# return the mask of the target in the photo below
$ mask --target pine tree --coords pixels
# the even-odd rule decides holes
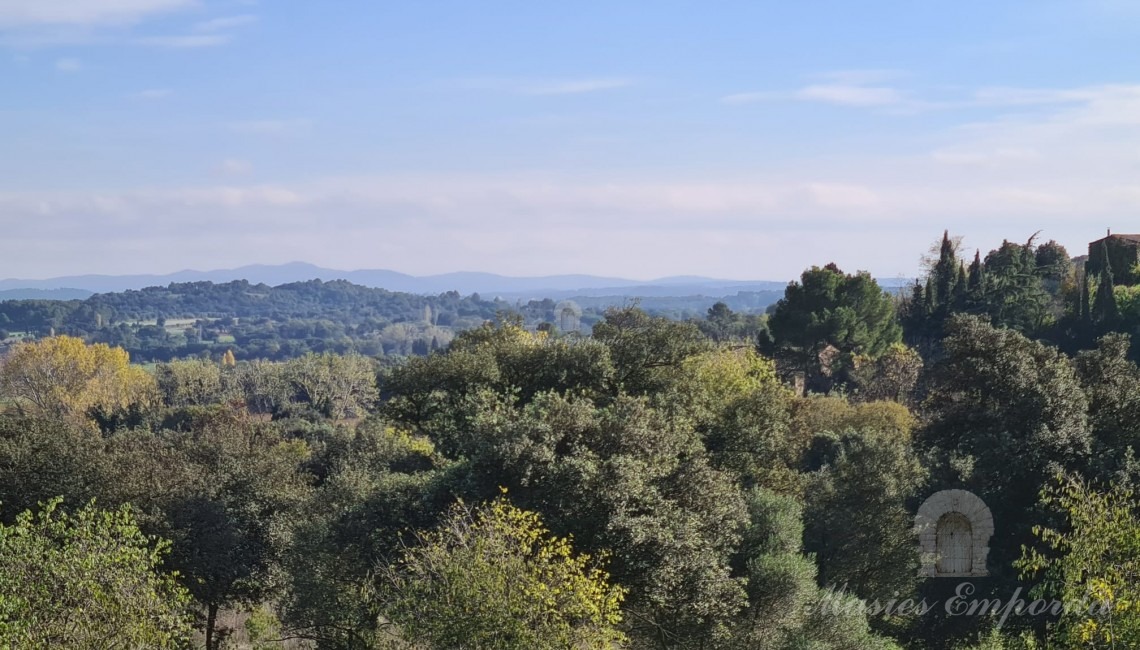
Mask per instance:
[[[915,336],[924,330],[927,320],[924,285],[916,279],[911,288],[910,297],[904,303],[901,313],[905,331],[908,336]]]

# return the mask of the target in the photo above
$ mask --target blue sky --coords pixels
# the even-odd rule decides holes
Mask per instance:
[[[984,252],[1006,238],[1024,240],[1037,230],[1077,251],[1106,229],[1140,232],[1140,4],[1131,0],[707,2],[424,2],[187,0],[0,0],[0,277],[39,277],[75,273],[162,272],[303,260],[337,268],[389,268],[418,275],[471,269],[521,276],[579,272],[639,278],[690,273],[740,279],[789,279],[808,265],[832,262],[884,276],[916,274],[920,257],[945,227]]]

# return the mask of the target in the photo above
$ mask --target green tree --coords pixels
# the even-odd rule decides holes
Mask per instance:
[[[862,602],[849,595],[819,588],[816,582],[816,568],[811,558],[803,553],[802,540],[804,533],[802,506],[793,498],[757,488],[747,495],[749,518],[736,559],[737,564],[747,576],[748,606],[735,621],[730,640],[722,646],[734,650],[795,650],[801,648],[824,650],[885,650],[898,648],[890,640],[878,637],[871,632]]]
[[[722,342],[740,338],[745,326],[739,315],[735,313],[723,302],[717,302],[707,310],[706,319],[697,323],[699,328],[708,336],[715,341]]]
[[[321,414],[334,420],[360,416],[373,407],[377,397],[375,368],[371,360],[359,355],[315,354],[311,353],[286,363],[284,375],[301,401],[309,404]]]
[[[1079,468],[1087,462],[1092,443],[1087,420],[1087,399],[1072,361],[1060,352],[1010,329],[996,328],[978,317],[955,315],[948,321],[943,360],[934,365],[930,377],[930,394],[925,406],[930,418],[917,437],[921,452],[929,457],[935,485],[965,487],[987,502],[1002,525],[993,538],[990,567],[995,576],[1010,578],[1007,569],[1025,540],[1025,533],[1034,522],[1037,493],[1057,468]]]
[[[684,361],[667,388],[653,397],[652,402],[674,423],[689,423],[702,438],[711,463],[717,468],[732,472],[746,486],[759,484],[787,488],[794,480],[793,474],[803,448],[788,430],[792,393],[778,380],[774,363],[760,356],[750,347],[723,347],[691,356]]]
[[[434,527],[454,497],[445,462],[426,439],[397,430],[374,416],[359,424],[354,431],[339,428],[327,436],[310,464],[322,478],[299,516],[287,559],[289,587],[283,602],[283,619],[294,636],[310,639],[320,647],[341,650],[373,650],[385,636],[377,628],[379,605],[367,594],[378,559],[398,556],[399,543],[409,529],[426,529]]]
[[[383,413],[395,422],[423,431],[431,432],[446,454],[452,455],[454,450],[444,431],[463,431],[471,415],[470,402],[481,390],[492,390],[501,384],[501,371],[491,350],[477,348],[472,350],[460,349],[409,359],[406,363],[387,372],[382,380],[381,393],[384,398]]]
[[[710,342],[693,323],[672,321],[662,317],[653,317],[635,306],[621,309],[613,308],[607,310],[603,321],[593,326],[593,338],[607,346],[615,370],[612,382],[614,394],[621,391],[633,394],[651,394],[662,389],[668,381],[669,371],[677,369],[686,358],[710,348]]]
[[[770,318],[769,325],[777,345],[799,354],[802,364],[813,365],[819,352],[830,344],[844,354],[840,362],[848,366],[854,354],[876,358],[901,339],[901,329],[897,319],[894,302],[868,273],[844,274],[834,263],[824,267],[813,267],[802,274],[801,281],[791,283]]]
[[[169,544],[162,542],[155,543],[139,531],[128,507],[111,512],[99,511],[91,503],[71,515],[58,509],[59,499],[46,503],[39,512],[24,511],[11,526],[0,525],[0,642],[4,647],[34,650],[87,650],[91,648],[143,648],[166,649],[185,648],[189,641],[190,631],[186,592],[160,566]]]
[[[953,308],[953,303],[959,280],[960,263],[957,257],[957,243],[950,238],[948,231],[944,231],[939,247],[939,255],[937,260],[931,268],[930,274],[935,292],[934,299],[937,308],[945,312]]]
[[[104,487],[115,484],[114,467],[108,463],[103,452],[105,443],[101,436],[80,423],[26,416],[0,415],[0,507],[4,521],[12,521],[15,515],[57,497],[63,497],[67,503],[84,503],[95,497],[104,502]]]
[[[1091,319],[1101,332],[1109,331],[1117,325],[1119,320],[1119,313],[1114,288],[1114,274],[1106,248],[1106,244],[1102,242],[1100,248],[1104,249],[1101,253],[1103,260],[1100,273],[1095,276],[1096,288],[1091,309]]]
[[[846,590],[863,599],[885,601],[895,597],[904,598],[914,593],[919,562],[912,532],[913,518],[906,505],[924,483],[927,474],[910,447],[910,440],[887,428],[866,428],[818,434],[814,446],[813,463],[820,465],[809,477],[805,491],[805,549],[816,557],[822,585]]]
[[[974,259],[971,263],[968,272],[968,280],[967,293],[969,302],[971,306],[976,306],[984,302],[985,296],[985,271],[981,261],[980,251],[976,251]]]
[[[922,358],[916,350],[901,343],[894,343],[877,360],[859,356],[855,358],[851,374],[856,393],[860,399],[869,401],[884,400],[891,400],[906,404],[911,403],[924,363]]]
[[[1031,238],[1025,245],[1004,241],[999,248],[989,253],[985,259],[986,293],[986,308],[993,322],[998,325],[1012,328],[1029,335],[1037,333],[1050,323],[1053,315],[1050,311],[1051,300],[1042,283],[1042,273],[1038,266],[1036,254]]]
[[[292,396],[290,386],[286,378],[284,364],[260,360],[238,364],[232,371],[232,382],[234,392],[243,399],[249,412],[257,414],[276,414],[282,412],[289,403]]]
[[[222,366],[209,360],[199,359],[195,360],[175,361],[158,364],[155,369],[157,384],[165,404],[170,407],[205,406],[225,401],[229,396]]]
[[[1058,283],[1070,276],[1073,271],[1073,264],[1069,254],[1065,247],[1054,240],[1050,241],[1038,247],[1035,252],[1036,264],[1040,275],[1045,279],[1054,283]]]
[[[515,413],[492,408],[479,416],[462,456],[470,459],[463,482],[478,495],[487,495],[499,485],[506,485],[520,506],[538,512],[558,534],[574,535],[575,544],[590,554],[612,550],[611,570],[615,581],[630,589],[627,605],[631,635],[659,648],[690,648],[724,637],[732,619],[746,603],[742,580],[732,574],[730,563],[745,517],[742,495],[729,474],[712,468],[697,433],[680,423],[671,423],[642,398],[621,397],[604,409],[588,401],[547,394]]]
[[[1041,595],[1051,596],[1075,605],[1085,603],[1084,607],[1073,607],[1062,616],[1058,647],[1085,648],[1129,648],[1140,647],[1140,533],[1140,503],[1129,490],[1116,486],[1100,493],[1079,479],[1069,476],[1044,490],[1041,497],[1045,505],[1058,508],[1065,514],[1067,521],[1064,527],[1036,527],[1034,531],[1048,550],[1048,556],[1029,548],[1018,563],[1027,578],[1044,573],[1046,587]]]
[[[159,485],[153,496],[142,494],[134,497],[157,515],[153,526],[174,544],[166,563],[178,572],[194,599],[206,610],[205,634],[208,650],[218,648],[217,615],[219,608],[235,605],[256,605],[281,593],[284,586],[283,560],[291,542],[292,526],[308,496],[307,479],[299,470],[310,452],[303,441],[284,441],[267,425],[252,421],[240,413],[220,407],[194,413],[188,432],[164,432],[168,445],[150,448],[144,470],[161,463],[170,483]]]
[[[1109,334],[1099,340],[1096,349],[1080,352],[1075,361],[1082,385],[1089,401],[1089,424],[1094,440],[1093,471],[1104,480],[1119,478],[1116,473],[1127,470],[1128,452],[1140,450],[1140,370],[1129,358],[1130,338],[1124,334]]]
[[[381,571],[378,590],[384,612],[404,639],[429,648],[461,648],[507,650],[532,650],[577,648],[603,650],[619,645],[625,637],[617,629],[624,589],[609,584],[608,575],[587,555],[575,554],[568,539],[551,536],[536,513],[516,509],[503,497],[474,510],[458,505],[438,529],[417,534],[398,561]]]

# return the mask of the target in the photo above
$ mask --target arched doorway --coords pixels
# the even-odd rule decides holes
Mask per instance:
[[[981,499],[969,492],[961,490],[945,490],[931,495],[920,507],[915,519],[915,531],[918,537],[921,561],[920,575],[926,577],[980,577],[988,575],[987,566],[990,539],[994,532],[994,523],[990,512]]]
[[[951,512],[942,516],[937,523],[936,532],[937,570],[938,574],[970,574],[973,570],[973,543],[972,526],[968,518],[961,513]]]

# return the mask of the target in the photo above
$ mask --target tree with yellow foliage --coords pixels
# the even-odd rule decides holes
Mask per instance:
[[[416,544],[406,549],[401,560],[382,572],[382,611],[397,627],[402,640],[427,648],[495,648],[504,650],[607,649],[620,646],[625,637],[616,627],[625,590],[609,583],[607,574],[586,555],[573,553],[569,539],[551,536],[536,513],[520,510],[502,497],[475,509],[457,505],[440,529],[416,535]]]
[[[225,367],[234,367],[236,364],[236,360],[232,349],[227,349],[222,357],[221,361],[221,365]]]
[[[1023,548],[1023,556],[1016,564],[1024,578],[1043,577],[1042,585],[1032,594],[1034,598],[1056,598],[1066,605],[1055,640],[1057,647],[1076,648],[1140,648],[1140,548],[1140,503],[1130,489],[1123,485],[1113,485],[1101,491],[1075,476],[1064,476],[1042,491],[1042,504],[1063,511],[1067,518],[1067,525],[1056,529],[1040,526],[1033,528],[1046,550]]]
[[[66,336],[57,336],[14,346],[0,365],[0,398],[8,402],[22,414],[51,417],[88,419],[96,416],[107,418],[134,408],[149,406],[155,402],[157,394],[154,378],[140,367],[130,365],[128,353],[121,348],[112,348],[105,344],[86,345],[82,339]]]

